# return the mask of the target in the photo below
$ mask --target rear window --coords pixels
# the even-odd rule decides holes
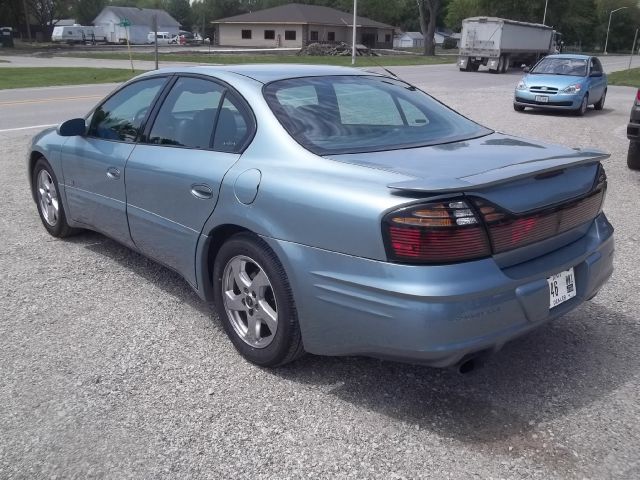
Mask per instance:
[[[401,81],[383,77],[357,76],[326,76],[290,79],[273,82],[265,86],[265,98],[279,120],[295,140],[316,154],[356,153],[397,149],[448,143],[486,135],[491,131],[463,117],[419,90]]]

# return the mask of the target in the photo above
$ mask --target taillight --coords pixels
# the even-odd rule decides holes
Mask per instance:
[[[388,255],[391,260],[414,263],[449,263],[486,257],[491,254],[489,242],[483,227],[466,201],[456,200],[449,200],[416,205],[392,212],[386,215],[383,221],[383,229]]]
[[[636,104],[640,104],[640,89],[638,89],[636,95]]]

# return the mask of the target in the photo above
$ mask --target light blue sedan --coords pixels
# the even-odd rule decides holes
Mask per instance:
[[[128,82],[99,103],[86,117],[69,120],[34,137],[26,162],[31,189],[44,228],[56,238],[87,229],[98,231],[180,273],[204,301],[214,304],[224,328],[237,350],[256,365],[277,366],[294,360],[304,352],[328,355],[366,355],[471,370],[478,358],[502,347],[506,342],[568,312],[595,295],[613,272],[613,229],[602,210],[607,182],[601,162],[608,154],[539,143],[494,132],[454,112],[415,87],[400,80],[355,69],[323,66],[239,66],[177,68],[146,73]]]
[[[580,116],[584,115],[589,105],[594,105],[595,110],[603,110],[607,91],[607,77],[598,58],[584,55],[578,55],[558,54],[545,57],[538,62],[520,81],[516,87],[513,106],[516,111],[524,111],[526,107],[530,107],[542,109],[569,110]]]

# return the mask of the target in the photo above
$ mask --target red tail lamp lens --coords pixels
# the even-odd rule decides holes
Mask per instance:
[[[394,260],[418,263],[448,263],[485,257],[490,255],[490,246],[483,228],[466,202],[455,200],[420,205],[390,213],[385,218],[386,238],[389,257]]]

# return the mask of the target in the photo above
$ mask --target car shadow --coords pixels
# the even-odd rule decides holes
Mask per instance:
[[[148,258],[108,237],[96,232],[87,231],[74,236],[66,238],[65,241],[79,245],[91,251],[105,256],[134,272],[149,282],[203,314],[210,317],[214,312],[210,306],[200,298],[183,277],[169,268]],[[222,327],[217,320],[211,324],[222,331]]]
[[[499,352],[487,360],[485,366],[465,376],[446,370],[360,357],[326,357],[307,355],[293,363],[277,369],[263,369],[264,374],[317,389],[350,404],[419,430],[423,429],[480,448],[504,448],[508,452],[529,451],[542,452],[545,461],[554,461],[559,469],[575,460],[570,451],[551,451],[542,447],[545,437],[536,437],[545,424],[603,399],[637,377],[640,369],[637,341],[640,336],[640,325],[625,314],[589,301],[576,310],[508,344]],[[66,240],[116,261],[174,297],[210,317],[212,326],[221,335],[225,335],[217,316],[193,291],[180,275],[100,234],[88,232]]]
[[[360,408],[364,408],[421,429],[431,430],[441,436],[476,445],[493,446],[502,443],[509,445],[532,441],[527,433],[541,424],[570,413],[605,397],[637,376],[640,365],[635,339],[640,338],[640,327],[630,318],[589,301],[575,311],[529,334],[506,345],[504,349],[488,359],[484,367],[468,375],[460,375],[452,371],[357,357],[335,358],[308,356],[288,366],[275,370],[271,374],[288,380],[323,388],[326,392]]]
[[[567,117],[580,118],[573,111],[569,110],[554,110],[538,109],[529,107],[523,112],[517,112],[526,115],[532,115],[562,117]],[[585,113],[584,117],[598,116],[607,115],[615,112],[615,110],[611,108],[604,107],[603,110],[597,111],[591,105]]]

